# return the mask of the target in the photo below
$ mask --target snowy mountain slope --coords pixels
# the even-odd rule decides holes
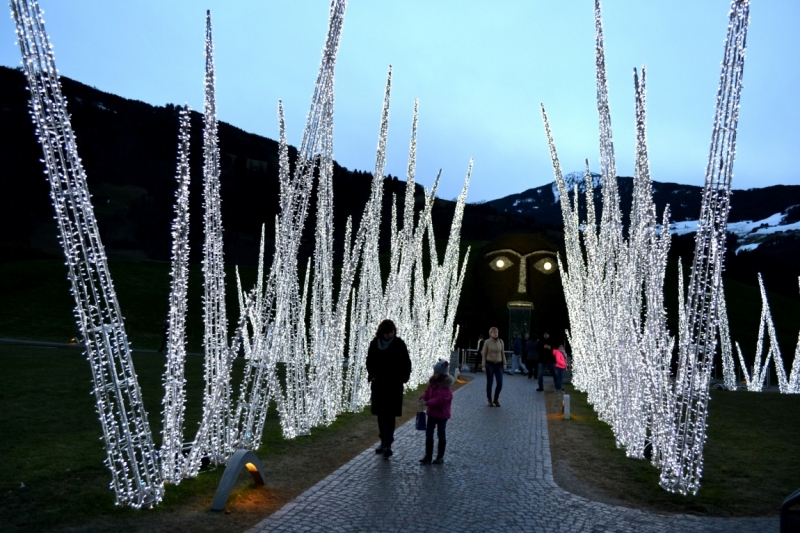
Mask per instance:
[[[782,213],[796,205],[800,211],[800,185],[779,185],[763,188],[732,191],[730,218],[730,222],[754,221],[762,221],[777,213]],[[485,203],[498,211],[517,214],[534,218],[541,222],[558,226],[562,225],[559,197],[554,182]],[[682,226],[684,222],[690,227],[695,227],[699,215],[702,196],[702,187],[654,181],[652,185],[655,204],[660,219],[667,204],[670,208],[671,221]],[[630,211],[633,183],[633,178],[621,177],[617,179],[623,214]],[[577,185],[582,199],[585,190],[584,173],[576,172],[564,176],[570,191]],[[600,176],[593,173],[594,199],[599,209],[601,201]],[[585,203],[580,201],[581,216],[585,218]],[[800,218],[799,212],[793,218]]]

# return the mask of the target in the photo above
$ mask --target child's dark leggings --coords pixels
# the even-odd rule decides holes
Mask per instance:
[[[446,442],[446,435],[445,431],[447,419],[432,417],[434,416],[428,416],[427,426],[426,433],[426,440],[432,442],[433,440],[434,428],[437,428],[437,434],[439,442]]]

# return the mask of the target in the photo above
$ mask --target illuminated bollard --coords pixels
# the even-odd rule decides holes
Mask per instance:
[[[569,420],[570,418],[570,399],[569,395],[565,394],[563,397],[562,404],[562,411],[565,420]]]

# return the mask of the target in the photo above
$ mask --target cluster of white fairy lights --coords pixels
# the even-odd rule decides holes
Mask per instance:
[[[182,479],[184,470],[184,457],[182,453],[184,429],[185,387],[184,369],[185,359],[185,324],[187,308],[187,298],[189,263],[189,195],[190,173],[189,167],[190,117],[190,109],[188,103],[180,112],[180,119],[175,217],[172,227],[173,242],[172,251],[171,288],[169,306],[169,326],[167,344],[167,358],[164,380],[165,395],[163,401],[163,438],[160,452],[162,472],[165,481],[177,483]]]
[[[665,445],[660,485],[668,491],[694,494],[699,488],[702,473],[709,385],[716,347],[717,326],[719,302],[723,296],[721,282],[735,149],[749,13],[749,0],[732,0],[718,93],[716,111],[693,262],[683,324],[679,332],[678,352],[679,356],[673,394],[669,397],[669,413],[677,425]]]
[[[112,474],[111,488],[115,491],[117,503],[138,508],[157,504],[163,496],[163,479],[131,357],[131,353],[116,295],[114,291],[90,198],[85,172],[77,151],[77,144],[59,81],[52,48],[46,33],[38,3],[25,0],[12,0],[10,4],[31,97],[31,113],[41,145],[59,230],[60,241],[65,253],[75,304],[76,319],[86,346],[86,353],[92,369],[96,407],[102,425],[107,456],[105,461]]]
[[[645,129],[645,71],[640,78],[634,69],[636,133],[636,154],[633,198],[628,235],[624,235],[618,195],[607,88],[600,3],[595,1],[597,90],[599,119],[603,210],[598,229],[592,191],[592,180],[587,161],[585,197],[588,221],[583,225],[579,222],[577,185],[571,202],[543,106],[542,111],[555,172],[565,227],[566,261],[569,268],[561,271],[572,331],[567,333],[574,352],[574,385],[586,391],[600,418],[611,425],[618,445],[631,457],[644,457],[650,447],[652,464],[662,469],[661,486],[668,490],[683,493],[697,493],[702,472],[702,457],[709,386],[719,316],[726,318],[721,289],[721,273],[727,220],[746,31],[749,18],[749,1],[734,0],[732,4],[703,202],[688,300],[684,302],[681,276],[680,330],[678,371],[673,382],[669,372],[674,341],[667,332],[663,288],[669,244],[667,208],[659,225],[652,196]],[[726,381],[735,382],[727,323],[721,332]]]
[[[762,311],[760,319],[758,337],[752,371],[748,371],[738,341],[736,345],[738,357],[746,382],[747,390],[753,392],[762,392],[769,368],[770,360],[774,364],[780,392],[787,394],[800,394],[800,363],[798,363],[798,354],[800,354],[800,335],[799,337],[794,360],[789,378],[787,380],[783,359],[781,355],[765,289],[761,275],[759,273],[758,278],[762,301]],[[769,348],[765,360],[763,354],[765,329],[769,338]]]
[[[307,434],[313,426],[331,423],[342,411],[362,409],[369,401],[365,368],[366,350],[379,320],[392,317],[409,347],[413,366],[410,389],[428,379],[434,361],[449,354],[458,332],[452,330],[467,261],[460,261],[460,232],[472,162],[457,204],[444,256],[440,263],[433,232],[432,211],[439,176],[415,222],[414,210],[417,110],[415,102],[402,228],[398,228],[396,198],[392,204],[390,273],[385,284],[379,267],[379,243],[391,75],[386,90],[372,190],[357,232],[347,220],[340,283],[333,287],[333,109],[334,67],[347,1],[332,0],[327,39],[296,166],[290,169],[282,106],[279,102],[280,143],[279,148],[280,211],[275,223],[276,241],[271,267],[265,276],[263,227],[257,285],[245,295],[236,271],[241,315],[230,342],[227,333],[213,52],[210,12],[206,20],[204,167],[205,386],[202,419],[188,456],[184,456],[185,348],[189,245],[189,107],[181,109],[179,136],[167,358],[164,376],[163,444],[159,452],[154,447],[116,297],[114,293],[52,53],[36,1],[12,0],[11,5],[32,97],[32,114],[43,150],[76,303],[76,315],[85,339],[95,381],[94,390],[118,503],[136,507],[156,505],[162,498],[164,482],[178,483],[182,478],[196,476],[204,458],[223,464],[236,449],[258,449],[270,400],[276,403],[285,437]],[[314,254],[302,274],[296,263],[316,174],[317,206]],[[234,409],[231,399],[231,363],[241,347],[247,359],[238,401]]]

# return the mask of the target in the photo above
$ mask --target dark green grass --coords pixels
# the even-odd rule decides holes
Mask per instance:
[[[66,266],[58,260],[33,260],[0,264],[0,337],[57,342],[67,342],[78,334],[73,315],[74,301],[71,295]],[[168,263],[147,261],[141,262],[116,261],[108,263],[125,321],[126,330],[133,349],[157,350],[161,345],[163,333],[163,322],[167,315],[170,283],[170,267]],[[191,265],[189,279],[187,326],[187,350],[201,352],[203,335],[202,276],[201,265]],[[229,320],[235,321],[239,314],[234,268],[226,268],[226,297]],[[249,290],[256,279],[256,268],[243,266],[240,270],[244,289]]]
[[[725,278],[724,283],[732,344],[739,341],[749,372],[754,360],[762,305],[759,288]],[[800,301],[794,300],[772,293],[767,293],[768,300],[787,376],[790,372],[800,328]],[[678,317],[678,263],[670,260],[667,270],[665,284],[665,303],[668,313],[668,325],[673,335],[677,333]],[[721,359],[718,352],[715,363],[715,374],[722,379]],[[684,266],[684,291],[688,289],[691,268]],[[778,385],[774,367],[770,364],[771,385]],[[739,364],[735,344],[733,355],[738,370]],[[765,350],[762,357],[766,356],[767,341],[765,339]],[[745,379],[737,372],[740,381]]]
[[[109,489],[110,473],[103,463],[105,455],[101,429],[95,410],[89,365],[79,350],[8,345],[0,345],[0,452],[4,460],[0,464],[0,531],[37,531],[49,529],[63,530],[74,526],[106,521],[130,521],[145,512],[114,506],[114,492]],[[283,439],[276,409],[270,408],[259,454],[263,462],[279,454],[303,453],[304,446],[333,433],[346,432],[350,422],[372,416],[368,412],[343,414],[330,426],[314,428],[310,436],[289,440]],[[163,355],[141,353],[133,357],[156,446],[160,445]],[[185,480],[178,485],[168,485],[162,505],[146,512],[146,516],[178,512],[187,507],[197,507],[197,498],[211,499],[223,472],[221,468],[203,473],[195,479]],[[192,440],[201,416],[203,380],[203,357],[188,357],[186,363],[187,397],[185,440]],[[238,395],[243,359],[234,364],[234,396]],[[99,530],[114,530],[105,523]]]
[[[556,422],[581,427],[569,437],[591,440],[593,455],[585,459],[587,465],[576,464],[582,458],[570,459],[576,469],[591,468],[601,479],[601,487],[619,499],[635,506],[648,506],[662,511],[730,516],[753,516],[776,515],[783,500],[800,487],[800,406],[800,396],[764,393],[713,391],[709,407],[707,439],[704,451],[704,467],[700,490],[696,496],[682,496],[666,492],[659,487],[659,471],[646,461],[627,458],[623,450],[617,449],[611,427],[597,419],[596,413],[586,401],[586,394],[574,391],[569,385],[573,420]]]
[[[89,365],[79,350],[0,345],[0,360],[4,369],[0,377],[0,448],[6,460],[0,463],[0,489],[4,495],[0,513],[0,523],[12,524],[34,530],[65,522],[79,524],[96,515],[125,515],[134,511],[115,507],[113,491],[109,490],[110,473],[103,463],[105,456],[101,430],[95,409]],[[164,392],[161,386],[164,357],[156,354],[138,354],[134,360],[154,437],[158,444],[161,439],[160,402]],[[186,365],[187,390],[186,437],[191,440],[201,414],[203,378],[202,357],[188,357]],[[215,489],[220,473],[212,472],[169,488],[166,497],[168,502],[180,501],[189,494]]]

